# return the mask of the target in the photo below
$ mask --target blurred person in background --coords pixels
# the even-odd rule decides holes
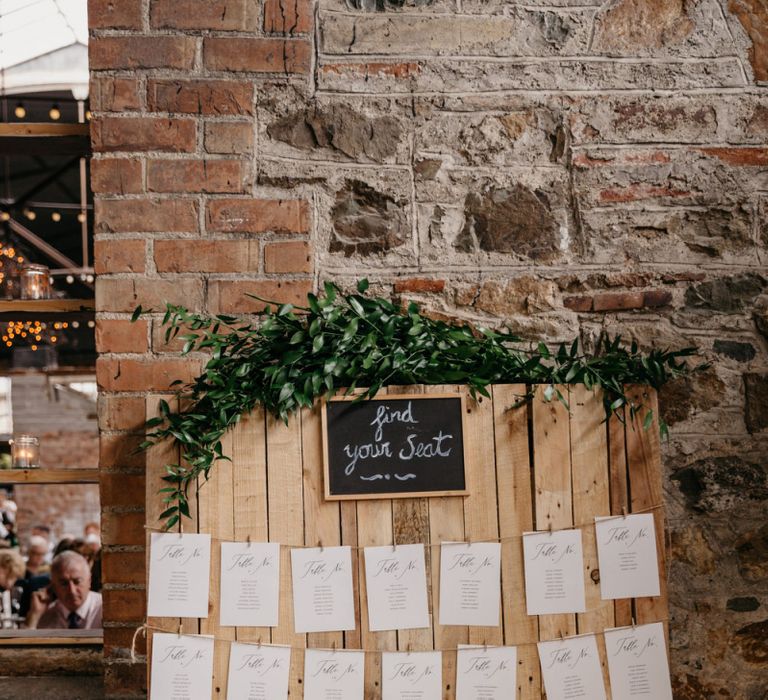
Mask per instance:
[[[48,551],[45,560],[45,564],[50,564],[53,557],[54,546],[51,534],[51,528],[48,526],[43,524],[39,524],[32,527],[31,532],[31,536],[39,536],[44,538],[48,544]]]
[[[31,578],[36,575],[47,573],[49,569],[49,565],[45,562],[48,554],[48,541],[39,535],[32,535],[29,540],[27,550],[26,572],[24,578]]]
[[[102,627],[102,595],[91,590],[91,572],[89,564],[83,556],[74,551],[66,550],[55,557],[51,565],[51,584],[49,590],[38,590],[33,593],[29,613],[27,617],[27,626],[31,628],[60,629],[96,629]]]

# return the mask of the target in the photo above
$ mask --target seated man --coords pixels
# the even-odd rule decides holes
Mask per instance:
[[[27,617],[27,626],[31,628],[66,629],[93,629],[102,627],[102,594],[91,591],[91,573],[89,565],[85,558],[73,551],[64,551],[55,557],[51,565],[51,587],[55,601],[47,591],[39,590],[33,593],[29,613]]]

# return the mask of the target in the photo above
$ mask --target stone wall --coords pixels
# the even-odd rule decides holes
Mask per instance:
[[[105,541],[107,690],[120,697],[142,694],[145,668],[127,663],[127,644],[144,611],[143,463],[131,450],[145,413],[143,397],[198,372],[202,357],[179,358],[178,347],[164,345],[158,314],[133,326],[127,321],[136,304],[159,311],[166,300],[208,312],[253,312],[261,306],[244,292],[298,302],[323,279],[346,286],[367,275],[375,292],[419,302],[434,315],[511,328],[523,336],[556,341],[580,336],[589,348],[605,332],[635,339],[644,348],[698,346],[712,369],[664,389],[664,411],[673,435],[665,449],[667,507],[670,519],[673,675],[677,698],[765,700],[768,653],[768,475],[766,470],[768,361],[768,148],[768,11],[763,0],[299,0],[90,0],[97,284],[102,488]]]

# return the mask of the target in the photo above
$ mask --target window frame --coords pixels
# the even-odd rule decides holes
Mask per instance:
[[[79,645],[103,647],[103,627],[95,630],[60,630],[60,634],[55,634],[56,630],[24,629],[0,629],[0,647],[25,645],[34,646],[58,645],[63,646]],[[67,469],[36,469],[0,469],[0,482],[7,484],[99,484],[99,468]]]

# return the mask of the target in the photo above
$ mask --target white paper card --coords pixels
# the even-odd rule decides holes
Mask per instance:
[[[408,545],[369,547],[364,548],[369,627],[370,631],[422,628],[430,627],[427,594],[424,544],[412,544]]]
[[[606,696],[596,639],[593,634],[569,639],[537,643],[546,693],[548,700],[605,700]]]
[[[307,649],[305,653],[304,686],[304,700],[364,700],[364,680],[365,654],[361,651],[328,651],[312,649]]]
[[[206,618],[208,614],[208,604],[211,552],[211,537],[207,534],[151,533],[148,603],[148,617],[191,617]]]
[[[270,627],[278,625],[279,595],[280,545],[276,543],[257,543],[221,542],[221,584],[220,619],[221,626],[241,626]]]
[[[355,619],[351,563],[351,551],[349,546],[296,549],[291,550],[295,629],[296,633],[351,630],[355,630]]]
[[[606,645],[612,696],[613,700],[673,700],[663,623],[654,623],[635,627],[606,630],[604,634]]]
[[[230,646],[229,668],[227,694],[228,700],[286,700],[288,696],[291,651],[290,647],[261,645],[232,642]]]
[[[439,624],[447,625],[499,626],[500,622],[500,569],[501,547],[500,543],[444,543],[441,547]]]
[[[210,700],[212,691],[214,637],[156,633],[152,637],[152,656],[150,698],[168,700]]]
[[[660,588],[654,519],[653,514],[635,514],[624,517],[596,518],[596,532],[599,560],[601,595],[603,599],[612,599],[660,596]]]
[[[456,700],[506,700],[517,696],[516,686],[517,649],[513,647],[488,647],[459,645],[457,656],[456,685]]]
[[[525,533],[523,538],[527,611],[528,615],[555,614],[573,612],[585,612],[584,569],[581,531],[577,529],[549,532]]]
[[[442,655],[440,651],[434,652],[386,652],[382,654],[382,700],[442,700]]]

